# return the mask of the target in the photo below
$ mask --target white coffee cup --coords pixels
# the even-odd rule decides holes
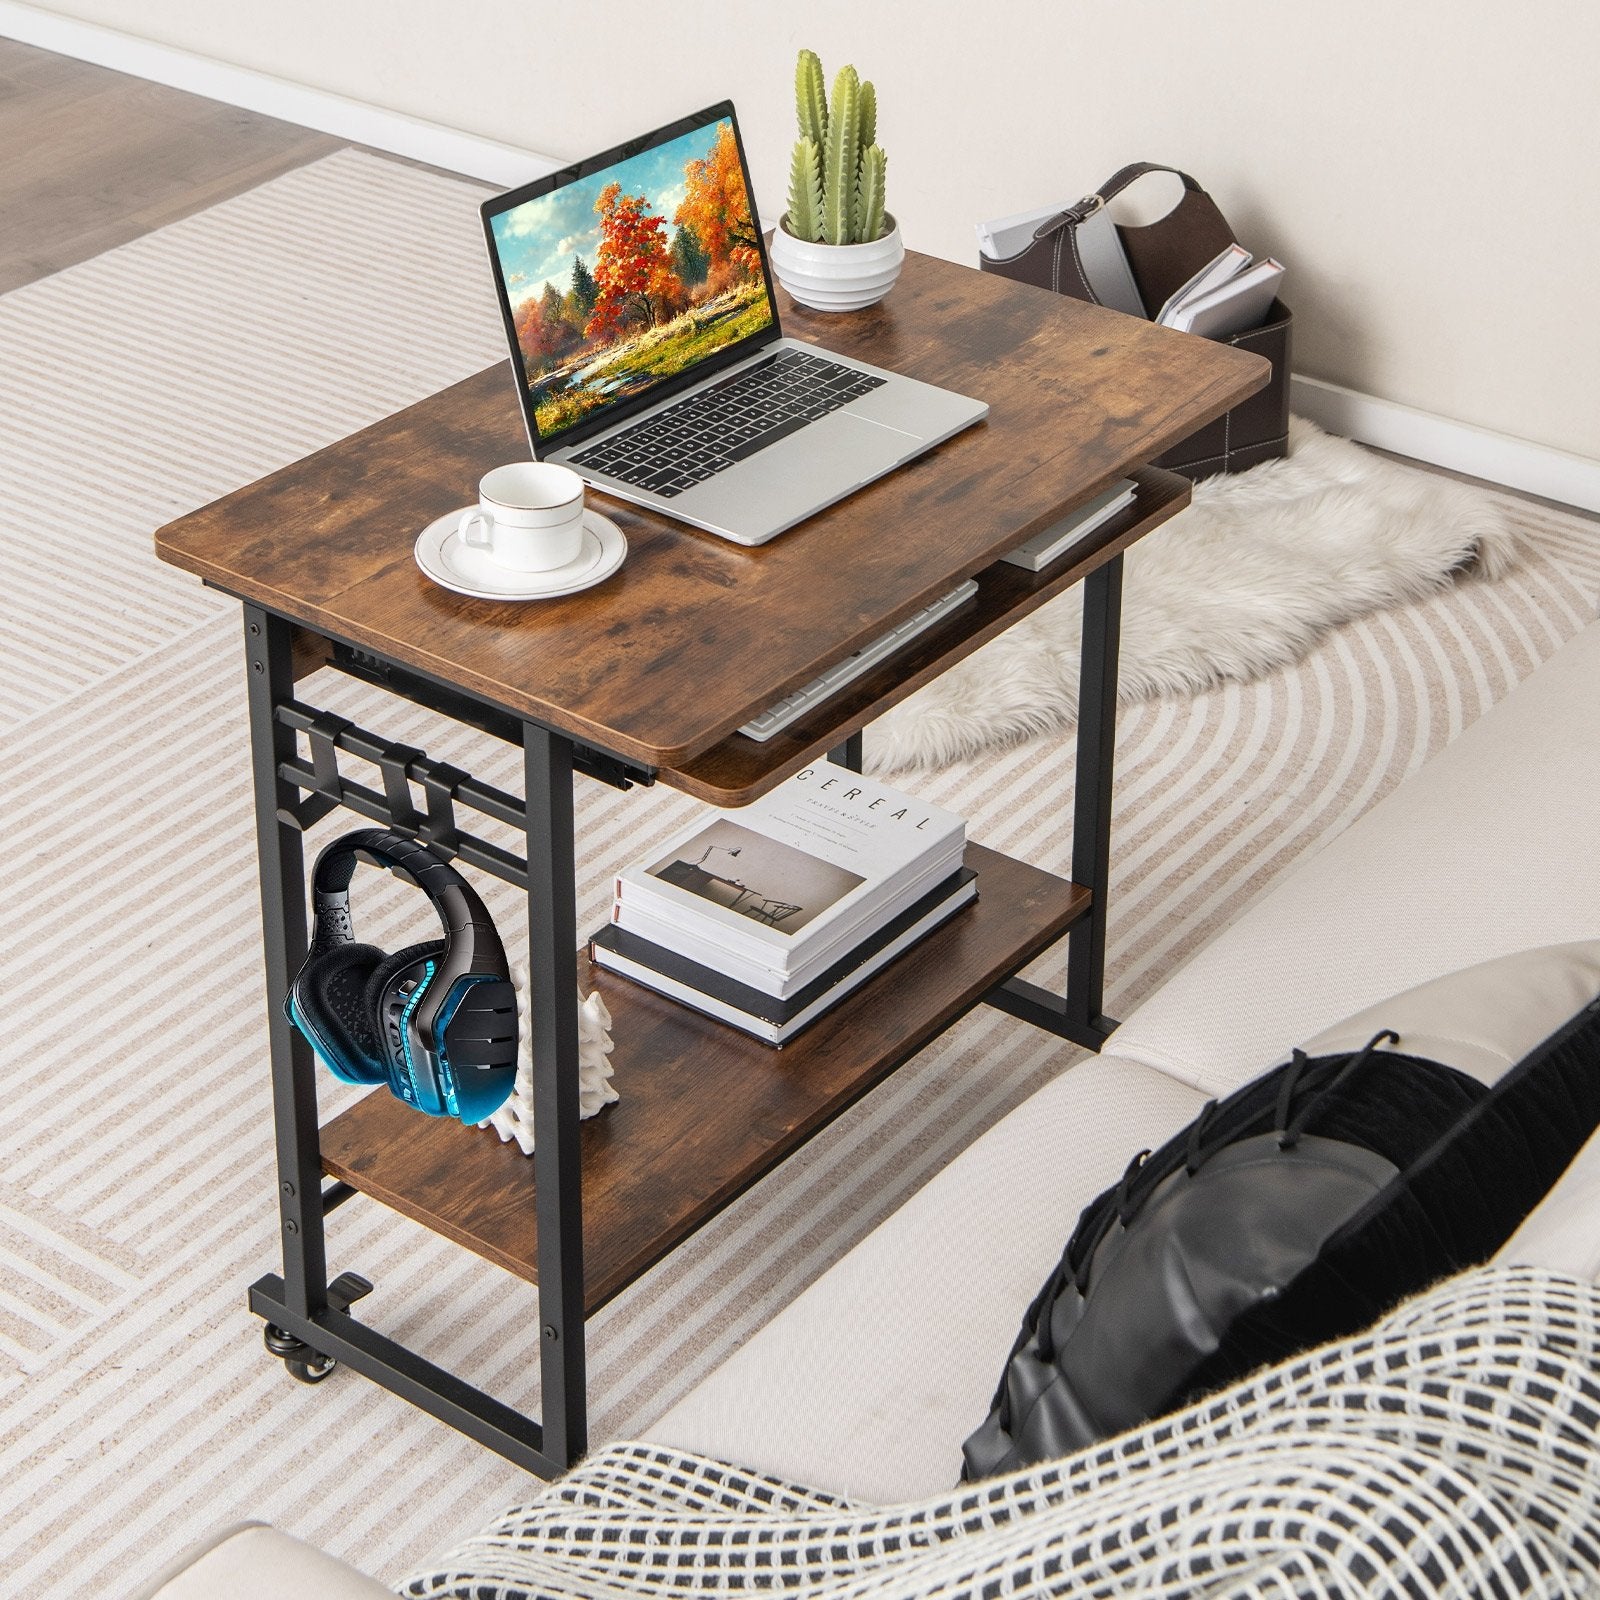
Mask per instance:
[[[577,558],[583,547],[584,481],[570,469],[553,463],[517,462],[494,468],[479,481],[479,505],[462,514],[457,533],[465,545],[483,551],[495,564],[515,571],[542,572],[565,566]]]

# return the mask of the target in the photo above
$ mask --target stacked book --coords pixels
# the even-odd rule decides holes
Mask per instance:
[[[807,768],[746,809],[703,816],[661,850],[617,876],[610,924],[590,941],[596,963],[772,1044],[785,1043],[976,897],[976,875],[964,867],[964,820],[830,762]]]
[[[1258,260],[1236,243],[1230,245],[1169,297],[1156,319],[1162,325],[1222,340],[1261,324],[1277,295],[1285,269],[1271,257]]]

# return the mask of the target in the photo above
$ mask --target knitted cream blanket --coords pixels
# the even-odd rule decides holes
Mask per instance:
[[[1595,1596],[1600,1585],[1600,1288],[1534,1268],[1485,1268],[1449,1281],[1401,1307],[1370,1331],[1260,1374],[1181,1413],[1065,1460],[917,1504],[873,1509],[650,1444],[619,1444],[603,1451],[406,1587],[408,1596],[491,1600],[728,1595],[759,1589],[794,1590],[810,1599],[1031,1596],[1369,1596]]]

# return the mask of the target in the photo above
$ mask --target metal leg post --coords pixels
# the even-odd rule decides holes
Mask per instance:
[[[524,724],[529,904],[529,953],[535,1129],[535,1166],[540,1310],[543,1447],[547,1456],[564,1465],[577,1460],[587,1449],[578,1077],[572,742],[534,723]]]
[[[1090,914],[1070,932],[1066,1014],[1068,1022],[1106,1037],[1116,1026],[1103,1016],[1104,967],[1110,870],[1110,840],[1114,771],[1123,558],[1120,554],[1088,576],[1084,589],[1072,874],[1074,881],[1093,890]]]
[[[829,752],[829,759],[836,764],[857,772],[862,771],[863,759],[863,732],[859,730]]]
[[[297,758],[292,731],[276,722],[275,707],[293,698],[290,624],[258,607],[244,606],[246,665],[256,820],[286,1306],[299,1318],[314,1318],[328,1309],[316,1085],[311,1050],[284,1014],[283,1003],[292,977],[306,957],[307,940],[301,835],[292,815],[298,792],[278,775],[280,764]]]
[[[1088,912],[1069,930],[1067,989],[1065,999],[1016,976],[989,993],[988,1002],[1016,1017],[1097,1051],[1118,1025],[1102,1013],[1117,701],[1123,557],[1119,554],[1093,572],[1084,583],[1073,847],[1071,873],[1073,881],[1093,892]]]

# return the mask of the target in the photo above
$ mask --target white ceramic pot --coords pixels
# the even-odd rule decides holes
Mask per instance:
[[[846,245],[833,245],[799,240],[789,233],[782,218],[773,234],[769,255],[774,273],[785,290],[800,304],[819,311],[851,311],[874,304],[888,293],[900,274],[905,252],[900,230],[892,217],[887,217],[891,230],[874,242]]]

